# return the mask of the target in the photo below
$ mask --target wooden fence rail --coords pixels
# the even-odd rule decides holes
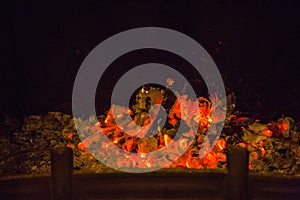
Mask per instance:
[[[228,162],[227,190],[227,194],[225,197],[228,199],[246,199],[248,196],[248,151],[244,148],[239,147],[235,146],[229,146],[228,151],[228,157],[227,164]],[[52,176],[53,200],[66,199],[73,199],[73,192],[72,187],[73,183],[72,180],[73,158],[73,154],[71,148],[67,148],[63,149],[58,149],[51,152],[52,164]]]
[[[73,166],[73,154],[71,149],[58,149],[51,152],[51,176],[24,178],[4,180],[0,181],[0,199],[46,199],[53,200],[62,199],[66,200],[73,199],[79,200],[102,199],[178,199],[182,198],[185,199],[299,199],[300,195],[300,177],[294,176],[265,176],[248,174],[248,151],[239,147],[229,146],[227,163],[228,165],[228,173],[212,172],[206,172],[202,170],[167,169],[155,172],[141,174],[119,173],[93,174],[72,174]]]

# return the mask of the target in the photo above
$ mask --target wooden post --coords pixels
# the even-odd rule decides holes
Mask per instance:
[[[55,200],[69,200],[73,199],[72,181],[73,163],[73,153],[72,149],[68,148],[60,148],[51,151],[51,162],[52,194],[52,199]]]
[[[247,149],[231,145],[229,145],[228,148],[227,162],[228,166],[228,179],[227,198],[231,200],[240,199],[251,199],[249,198],[248,189],[248,165],[249,155]]]

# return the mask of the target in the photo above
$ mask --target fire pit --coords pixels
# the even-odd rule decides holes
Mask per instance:
[[[200,97],[196,100],[192,100],[185,96],[181,96],[181,105],[177,99],[170,100],[170,95],[166,95],[167,90],[148,86],[144,86],[137,92],[135,104],[128,110],[121,106],[115,105],[120,113],[129,113],[135,123],[141,126],[146,126],[150,123],[147,109],[154,103],[174,102],[168,109],[168,121],[160,126],[158,131],[148,129],[140,135],[145,135],[152,131],[157,131],[155,135],[141,139],[129,135],[116,125],[111,108],[97,119],[74,119],[69,115],[58,112],[50,112],[44,115],[27,116],[21,129],[14,129],[15,122],[8,118],[3,127],[11,131],[10,138],[2,138],[1,143],[2,147],[1,168],[2,177],[0,194],[7,199],[35,199],[55,197],[62,195],[66,198],[89,199],[110,198],[185,198],[198,199],[247,198],[268,198],[275,195],[279,198],[296,198],[299,194],[297,188],[299,184],[300,164],[299,126],[291,117],[284,117],[277,120],[267,122],[244,116],[242,112],[235,110],[235,98],[234,94],[227,96],[227,112],[225,125],[221,135],[214,144],[209,143],[205,144],[203,139],[208,128],[214,123],[218,122],[218,116],[212,116],[210,111],[223,102],[219,99],[214,98],[210,101],[204,97]],[[145,159],[144,154],[170,145],[180,123],[184,124],[187,136],[173,143],[179,148],[184,148],[189,139],[188,135],[196,122],[199,122],[196,136],[191,146],[177,159],[156,172],[141,174],[132,174],[122,173],[107,167],[96,159],[89,150],[97,141],[97,136],[101,129],[113,144],[126,151],[139,153],[133,162],[121,157],[116,157],[113,164],[117,169],[136,168],[150,168],[155,164],[155,160]],[[74,124],[74,120],[81,120],[82,131],[87,133],[87,137],[82,140],[78,137]],[[201,145],[214,145],[211,151],[206,154],[204,158],[199,158],[198,153]],[[200,113],[181,113],[180,106],[199,107]],[[131,127],[131,123],[124,123],[124,127]],[[122,119],[123,115],[119,114],[116,118]],[[52,158],[49,149],[49,145],[52,150]],[[104,159],[110,155],[101,155]],[[165,157],[166,161],[173,158]],[[173,156],[178,156],[176,150]],[[248,168],[250,175],[248,179]],[[105,144],[100,144],[105,148]],[[63,148],[62,152],[58,151]]]

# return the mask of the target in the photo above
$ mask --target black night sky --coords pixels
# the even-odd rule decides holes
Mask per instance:
[[[181,32],[191,37],[200,43],[212,57],[217,65],[223,77],[227,90],[235,93],[237,97],[237,105],[239,110],[250,113],[259,113],[265,116],[275,117],[283,115],[300,119],[299,66],[299,39],[300,35],[299,20],[300,14],[298,5],[292,1],[268,1],[256,0],[251,3],[233,3],[225,0],[221,1],[193,1],[178,3],[169,0],[155,1],[110,1],[80,0],[42,1],[25,0],[2,4],[2,58],[0,74],[1,87],[1,119],[6,115],[13,116],[42,113],[53,110],[61,110],[65,112],[71,112],[72,87],[77,71],[86,55],[99,43],[109,37],[122,31],[138,27],[155,26],[173,29]],[[122,57],[119,61],[112,65],[99,85],[104,88],[97,94],[97,102],[100,108],[105,108],[110,98],[109,94],[117,78],[131,66],[155,60],[170,64],[179,65],[180,61],[176,62],[176,58],[172,59],[160,52],[150,52],[146,51]],[[192,70],[182,66],[184,72],[192,74]]]

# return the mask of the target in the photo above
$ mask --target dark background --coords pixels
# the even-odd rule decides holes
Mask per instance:
[[[22,116],[28,114],[44,113],[53,110],[60,110],[71,113],[71,99],[73,82],[82,61],[91,50],[102,41],[115,34],[128,29],[147,26],[157,26],[174,29],[188,35],[199,42],[213,58],[223,76],[227,90],[236,93],[238,109],[250,113],[259,113],[265,116],[276,117],[285,114],[300,119],[299,68],[299,38],[300,34],[299,25],[299,7],[295,1],[262,1],[255,0],[250,3],[233,3],[225,0],[221,1],[193,1],[178,3],[170,0],[154,1],[120,1],[72,0],[50,1],[26,1],[2,3],[1,16],[2,59],[0,72],[1,84],[1,104],[0,115],[2,119],[6,116]],[[97,93],[97,106],[101,109],[105,109],[108,105],[110,92],[115,81],[130,65],[165,57],[157,53],[145,53],[133,55],[112,66],[100,84],[101,91]],[[193,73],[190,69],[182,67],[183,71]]]

